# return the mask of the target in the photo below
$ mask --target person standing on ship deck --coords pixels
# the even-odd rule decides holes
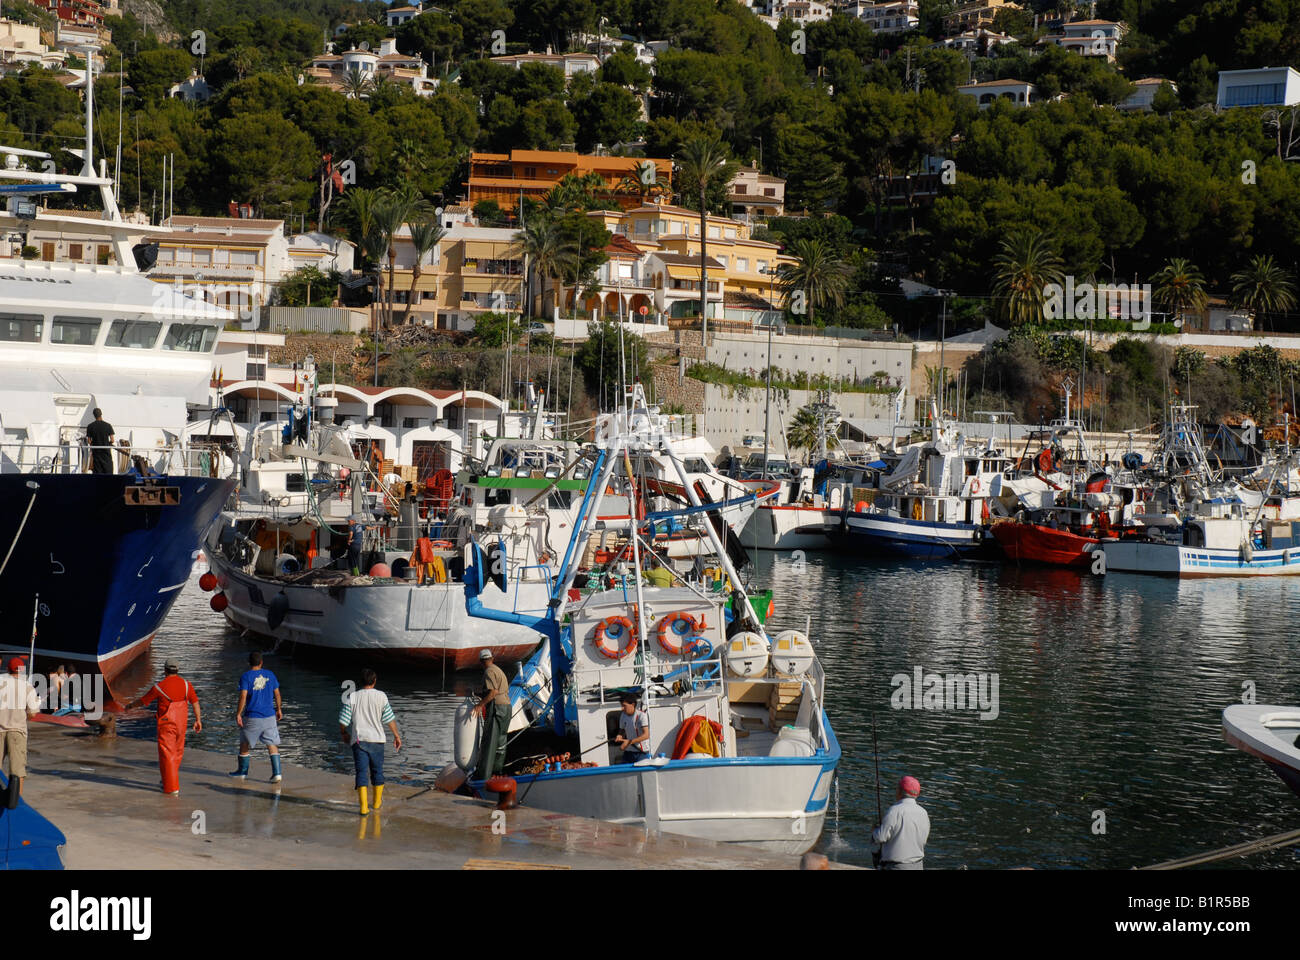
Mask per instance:
[[[193,704],[195,717],[193,730],[197,733],[202,731],[201,711],[196,691],[179,673],[179,665],[174,659],[168,659],[164,665],[164,678],[156,684],[142,697],[126,705],[128,709],[157,702],[156,715],[158,752],[163,792],[170,796],[179,796],[179,770],[183,757],[188,721],[188,705]]]
[[[882,821],[872,834],[872,841],[881,844],[881,867],[888,870],[923,870],[924,849],[930,830],[929,814],[915,801],[922,789],[918,780],[911,776],[905,776],[900,779],[896,795],[898,801],[887,810]]]
[[[94,421],[86,427],[87,440],[92,449],[93,473],[98,474],[114,474],[112,448],[115,437],[112,425],[103,420],[102,410],[94,407],[93,412]]]
[[[614,738],[614,744],[623,748],[620,763],[634,763],[645,758],[647,754],[644,748],[649,743],[649,734],[647,713],[639,708],[639,701],[637,695],[629,691],[621,695],[622,713],[618,718],[620,731]]]
[[[490,648],[483,648],[478,655],[483,666],[486,691],[480,707],[483,718],[483,726],[478,765],[475,778],[485,780],[503,771],[506,755],[506,743],[510,717],[509,682],[502,670],[493,663],[493,656]]]

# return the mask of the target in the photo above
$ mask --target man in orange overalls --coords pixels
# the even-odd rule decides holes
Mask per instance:
[[[127,707],[145,706],[157,700],[156,714],[158,751],[163,793],[172,796],[179,796],[179,770],[183,755],[188,721],[188,704],[193,704],[195,717],[194,732],[202,732],[200,705],[194,688],[179,675],[179,665],[171,658],[164,663],[164,678],[156,684],[141,698]]]

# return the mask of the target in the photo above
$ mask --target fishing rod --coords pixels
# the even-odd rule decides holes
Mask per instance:
[[[875,770],[875,784],[877,804],[877,828],[881,825],[883,818],[880,788],[879,755],[876,719],[876,713],[873,706],[871,711],[873,744],[873,754]],[[882,853],[882,847],[872,850],[873,867],[880,868]]]

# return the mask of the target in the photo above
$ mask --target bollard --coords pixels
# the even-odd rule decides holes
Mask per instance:
[[[498,775],[487,780],[484,786],[488,790],[498,794],[497,810],[508,810],[515,809],[518,805],[516,797],[517,783],[514,778]]]

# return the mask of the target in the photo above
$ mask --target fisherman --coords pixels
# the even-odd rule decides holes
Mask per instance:
[[[673,574],[662,562],[657,555],[652,552],[647,554],[647,562],[643,575],[649,584],[656,587],[671,587],[673,580]]]
[[[250,768],[252,748],[260,743],[267,746],[272,769],[271,783],[281,783],[281,763],[278,750],[280,741],[277,724],[283,717],[281,695],[278,680],[272,672],[262,668],[263,655],[255,650],[248,657],[250,669],[241,676],[239,683],[240,694],[236,712],[236,722],[241,731],[237,770],[229,775],[241,779],[247,778]]]
[[[93,472],[97,474],[113,474],[113,453],[114,431],[112,425],[103,420],[102,410],[96,407],[92,410],[94,421],[86,427],[87,440],[92,449]]]
[[[358,795],[360,816],[367,816],[372,808],[377,812],[382,804],[382,790],[385,782],[383,768],[387,737],[384,729],[385,725],[393,734],[395,749],[400,752],[402,740],[395,721],[395,716],[386,694],[376,689],[377,674],[368,667],[361,672],[361,688],[348,695],[339,716],[340,735],[344,743],[351,745],[355,767],[355,785]],[[372,806],[367,799],[367,787],[374,786],[374,801]]]
[[[359,576],[365,532],[367,528],[363,518],[358,514],[354,514],[349,517],[348,558],[348,566],[353,576]]]
[[[61,699],[61,692],[68,675],[65,664],[59,663],[56,670],[49,673],[48,702],[51,710],[57,710],[62,706]]]
[[[509,696],[509,682],[503,671],[494,664],[491,648],[483,648],[478,655],[484,670],[484,680],[486,691],[480,706],[484,719],[476,778],[485,780],[503,771],[506,753],[506,738],[511,714]]]
[[[639,708],[639,700],[637,694],[629,691],[621,694],[622,713],[619,717],[619,732],[614,739],[615,745],[623,749],[620,763],[634,763],[645,758],[647,753],[644,747],[648,746],[649,734],[647,713]]]
[[[872,834],[872,841],[881,844],[881,867],[888,870],[923,870],[924,849],[930,830],[928,813],[915,801],[921,792],[921,785],[917,779],[911,776],[903,776],[899,783],[896,795],[897,802],[887,810],[882,821]]]
[[[8,673],[0,678],[0,736],[3,740],[3,772],[10,781],[10,808],[17,806],[17,797],[21,796],[24,781],[27,775],[26,767],[28,739],[26,721],[40,711],[40,697],[35,688],[24,675],[25,658],[13,657],[7,662]],[[13,787],[13,780],[17,780],[17,793]]]
[[[127,704],[127,709],[157,702],[156,712],[158,752],[163,792],[169,796],[179,796],[179,771],[183,756],[188,722],[188,704],[193,704],[195,717],[193,730],[196,734],[202,731],[201,711],[196,691],[179,673],[179,664],[169,657],[164,663],[164,678],[153,686],[143,697]]]

